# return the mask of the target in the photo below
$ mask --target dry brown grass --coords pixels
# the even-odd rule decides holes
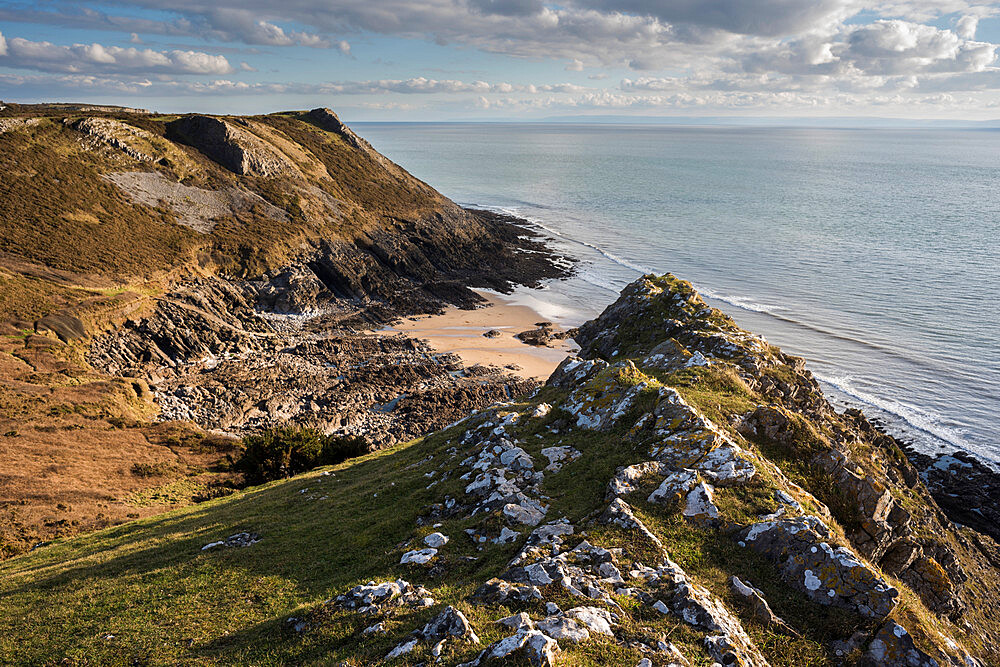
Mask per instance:
[[[151,424],[149,419],[155,409],[129,380],[101,378],[78,362],[79,351],[47,336],[11,334],[9,328],[0,338],[0,462],[0,557],[11,556],[44,541],[155,514],[211,495],[211,485],[232,477],[221,464],[228,444],[205,434],[191,424]],[[135,469],[163,472],[159,475],[135,475]]]

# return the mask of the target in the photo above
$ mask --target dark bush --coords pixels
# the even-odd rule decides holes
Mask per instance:
[[[234,470],[243,473],[248,484],[257,484],[277,479],[286,478],[319,466],[336,464],[353,457],[368,453],[368,446],[364,438],[327,436],[312,428],[284,427],[267,430],[258,435],[249,436],[244,439],[244,448],[239,459],[234,462]]]

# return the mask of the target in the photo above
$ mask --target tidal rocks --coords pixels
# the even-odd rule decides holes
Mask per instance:
[[[980,461],[970,454],[960,451],[932,456],[907,447],[905,454],[919,471],[920,477],[939,505],[953,521],[973,528],[1000,542],[1000,472]]]
[[[528,391],[536,384],[492,368],[476,367],[467,369],[448,356],[434,354],[425,343],[403,337],[377,336],[343,328],[338,322],[339,305],[311,273],[292,267],[265,281],[230,281],[203,279],[180,285],[158,301],[155,310],[145,318],[127,321],[123,327],[92,340],[89,362],[110,373],[149,379],[164,419],[190,419],[205,427],[243,435],[290,422],[319,429],[328,434],[360,435],[377,446],[408,440],[458,420],[477,409]]]
[[[546,347],[553,340],[554,326],[552,322],[542,322],[535,325],[539,328],[522,332],[515,335],[516,338],[529,345]]]

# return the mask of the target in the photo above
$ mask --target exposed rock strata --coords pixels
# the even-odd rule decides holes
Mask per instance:
[[[805,631],[773,613],[770,594],[813,608],[835,608],[853,619],[846,636],[828,644],[834,663],[849,655],[877,665],[982,665],[960,641],[976,637],[952,623],[972,610],[968,580],[987,586],[996,570],[964,570],[984,553],[939,513],[903,456],[870,437],[857,414],[839,415],[827,404],[802,366],[706,307],[685,282],[647,277],[632,285],[601,318],[581,328],[585,359],[566,360],[550,379],[543,399],[493,408],[445,432],[444,454],[413,464],[444,481],[458,475],[459,493],[443,492],[416,522],[445,530],[460,521],[478,551],[496,550],[513,541],[519,548],[500,574],[479,585],[463,603],[481,607],[476,617],[512,630],[464,665],[518,655],[536,665],[558,664],[563,654],[606,640],[644,656],[638,664],[685,664],[689,660],[666,642],[653,640],[657,618],[674,619],[701,640],[690,660],[743,665],[772,665],[752,623],[763,623],[771,633],[801,640]],[[730,606],[710,581],[678,564],[682,555],[696,565],[701,557],[686,553],[682,535],[712,535],[760,562],[754,576],[768,579],[768,593],[733,575],[725,588],[744,602]],[[551,489],[563,489],[568,476],[582,475],[602,457],[623,463],[604,480],[603,508],[559,518]],[[723,383],[742,396],[730,414],[710,402],[694,406],[701,383]],[[810,474],[793,482],[781,466],[789,463],[778,448],[795,451],[793,461],[808,457]],[[544,462],[566,436],[580,455],[555,468]],[[438,577],[454,546],[447,541],[423,567]],[[904,511],[897,497],[909,493],[921,500]],[[884,458],[877,467],[857,456],[857,451]],[[600,453],[588,450],[588,439],[605,443]],[[891,582],[878,566],[899,577]],[[663,345],[664,331],[674,342]],[[419,546],[411,539],[402,548]]]

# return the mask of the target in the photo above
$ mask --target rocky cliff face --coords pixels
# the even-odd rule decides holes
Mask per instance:
[[[158,116],[121,109],[58,105],[4,110],[0,125],[0,329],[6,337],[0,353],[0,423],[10,436],[1,443],[9,461],[51,459],[53,467],[101,492],[99,500],[69,503],[62,484],[36,494],[37,471],[26,491],[0,466],[0,506],[22,503],[0,521],[0,556],[19,552],[43,540],[137,515],[129,500],[102,489],[137,485],[184,486],[169,475],[142,477],[128,473],[134,463],[144,470],[148,460],[107,464],[94,453],[117,423],[130,458],[149,445],[150,422],[181,420],[235,436],[286,423],[309,425],[330,433],[359,434],[378,447],[425,434],[500,400],[507,400],[535,386],[498,368],[464,367],[458,358],[436,354],[417,340],[376,337],[365,331],[403,316],[440,311],[446,304],[472,308],[483,302],[472,287],[506,290],[566,273],[529,229],[504,216],[461,208],[378,153],[327,109],[252,117]],[[60,394],[69,376],[104,417],[65,424],[83,406],[39,404],[38,393]],[[134,411],[107,408],[120,400],[108,378],[150,387]],[[87,455],[53,454],[48,433],[76,428]],[[29,369],[17,359],[39,343],[53,347],[59,373],[46,360]],[[171,504],[207,494],[164,492]],[[156,462],[177,474],[197,466]]]
[[[647,276],[626,288],[619,300],[580,331],[581,357],[566,360],[531,401],[494,407],[439,435],[417,468],[437,486],[414,527],[416,536],[399,544],[398,576],[445,584],[470,538],[481,554],[461,568],[463,580],[482,578],[467,599],[448,601],[473,612],[480,623],[456,622],[451,636],[419,627],[398,639],[385,658],[414,664],[451,650],[451,664],[476,665],[514,656],[536,665],[552,665],[590,655],[589,643],[619,647],[606,664],[741,664],[987,665],[998,661],[997,576],[992,540],[949,522],[893,440],[871,427],[860,413],[839,414],[827,403],[800,359],[791,358],[706,305],[687,283],[672,278]],[[364,613],[367,632],[381,632],[379,620],[398,617],[410,596],[434,606],[434,588],[414,594],[403,579],[353,588],[294,624],[298,633],[318,632],[329,620]],[[492,575],[473,564],[506,544],[516,545],[513,556]],[[491,623],[500,624],[503,637],[474,646]],[[435,624],[456,614],[452,607]]]

